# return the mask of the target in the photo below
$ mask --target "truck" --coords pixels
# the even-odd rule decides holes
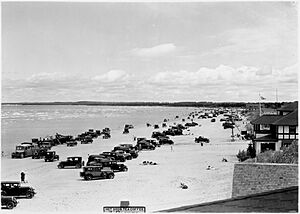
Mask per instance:
[[[37,144],[30,142],[24,142],[16,146],[16,148],[15,152],[12,153],[11,157],[14,158],[22,158],[31,157],[38,148],[39,148]]]

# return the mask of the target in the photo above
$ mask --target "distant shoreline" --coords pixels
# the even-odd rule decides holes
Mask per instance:
[[[179,107],[246,107],[246,104],[258,104],[258,102],[109,102],[87,101],[78,101],[76,102],[30,102],[8,103],[3,103],[0,105],[79,105],[100,106],[158,106]],[[270,106],[278,104],[279,103],[271,102],[269,102],[263,104],[268,105]],[[286,102],[283,102],[279,104],[282,104]]]

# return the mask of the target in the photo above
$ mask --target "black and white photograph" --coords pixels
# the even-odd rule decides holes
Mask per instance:
[[[8,213],[146,213],[160,212],[263,213],[279,213],[298,212],[298,35],[298,18],[299,2],[292,1],[109,1],[1,1],[1,212]]]

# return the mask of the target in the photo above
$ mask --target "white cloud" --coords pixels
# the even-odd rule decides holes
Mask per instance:
[[[94,80],[102,82],[107,82],[109,83],[117,81],[125,81],[129,79],[129,74],[126,73],[128,72],[121,70],[110,70],[110,71],[102,75],[101,75],[94,77]]]
[[[159,45],[149,48],[139,48],[132,50],[132,54],[139,56],[146,57],[153,57],[162,56],[168,54],[172,52],[176,49],[176,46],[172,43],[166,43],[168,44],[163,44]]]
[[[254,67],[250,67],[244,66],[237,68],[229,67],[231,66],[220,65],[214,69],[210,68],[203,67],[198,70],[194,72],[182,71],[172,72],[168,71],[164,72],[159,72],[148,81],[151,83],[157,84],[172,85],[170,84],[177,85],[189,85],[193,86],[198,85],[205,85],[226,84],[233,84],[237,83],[239,84],[243,83],[245,84],[250,82],[248,81],[254,81],[258,80],[257,71],[258,73],[259,69]]]

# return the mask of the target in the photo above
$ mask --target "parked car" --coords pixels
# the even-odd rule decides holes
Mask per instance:
[[[32,156],[32,159],[37,159],[44,158],[48,150],[47,148],[40,148],[36,150],[35,151]]]
[[[159,140],[159,144],[163,145],[164,144],[170,144],[170,145],[175,143],[170,139],[166,138],[160,138]]]
[[[67,141],[67,146],[71,147],[76,146],[77,146],[77,141],[73,140],[72,140],[68,142]]]
[[[106,157],[112,158],[114,160],[121,162],[125,162],[126,160],[124,155],[122,154],[115,153],[114,151],[110,152],[103,152],[99,155],[102,155]]]
[[[125,152],[125,154],[127,153],[131,155],[132,158],[136,158],[138,157],[138,153],[135,149],[134,147],[124,146],[120,145],[115,147],[114,147],[113,151],[121,150]]]
[[[47,141],[43,141],[39,143],[39,147],[42,148],[44,148],[49,150],[53,147],[52,146],[51,142]]]
[[[18,202],[15,197],[7,196],[1,196],[1,206],[4,206],[9,209],[12,209],[17,206]]]
[[[86,166],[82,168],[84,169],[82,170],[84,171],[80,172],[80,177],[82,177],[86,180],[90,180],[99,178],[112,179],[115,177],[114,172],[109,168],[104,168],[101,166]]]
[[[137,143],[137,148],[140,150],[146,149],[147,150],[155,150],[155,146],[152,144],[146,141],[141,141]]]
[[[122,150],[114,150],[116,151],[112,151],[114,152],[118,155],[123,155],[124,156],[126,160],[132,160],[133,156],[132,158],[131,154],[126,152]]]
[[[56,160],[59,160],[59,155],[57,155],[55,151],[47,151],[47,152],[44,159],[46,163],[47,162],[52,162]]]
[[[211,141],[209,139],[201,136],[197,137],[199,138],[195,138],[195,143],[200,143],[203,142],[208,143]]]
[[[62,161],[58,164],[58,168],[63,169],[61,168],[70,167],[81,168],[83,166],[82,157],[78,157],[77,156],[73,157],[67,157],[67,160],[66,161]]]
[[[36,194],[33,188],[31,187],[25,186],[21,186],[21,183],[18,181],[2,181],[1,184],[1,195],[6,196],[22,197],[31,198]]]
[[[88,136],[86,137],[81,140],[81,144],[84,144],[93,143],[93,141],[92,137]]]
[[[21,143],[22,144],[16,146],[16,148],[15,152],[12,153],[12,158],[20,158],[31,157],[35,151],[36,150],[39,148],[38,145],[38,144],[30,142],[25,142]]]
[[[128,167],[127,166],[123,164],[119,164],[117,161],[106,159],[107,160],[103,159],[100,161],[95,161],[97,160],[90,162],[89,166],[95,166],[108,167],[112,168],[110,169],[115,172],[128,171]]]

